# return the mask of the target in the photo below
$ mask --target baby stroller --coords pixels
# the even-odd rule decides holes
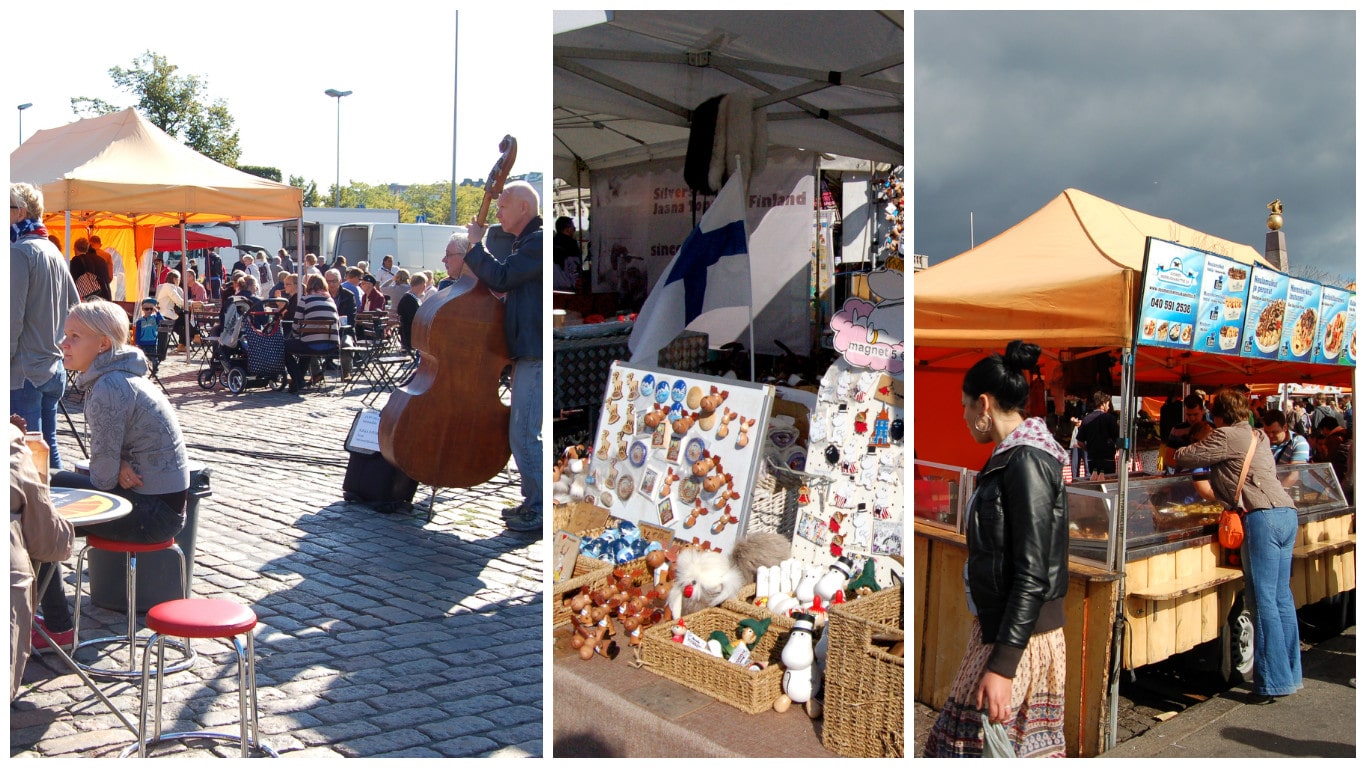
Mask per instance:
[[[252,386],[267,386],[276,391],[284,389],[288,383],[284,360],[284,338],[278,314],[265,312],[252,312],[250,300],[244,297],[234,297],[226,314],[217,340],[213,343],[211,356],[198,375],[198,384],[208,391],[221,384],[235,395]],[[267,318],[264,327],[258,330],[253,323],[252,318]]]

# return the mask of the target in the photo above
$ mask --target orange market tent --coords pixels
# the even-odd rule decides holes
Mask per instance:
[[[42,189],[49,232],[63,233],[70,213],[70,235],[62,240],[70,256],[70,238],[99,234],[105,247],[117,250],[123,257],[123,271],[128,276],[138,273],[138,255],[153,247],[155,226],[246,219],[300,218],[302,211],[302,190],[229,168],[181,144],[131,109],[36,132],[11,154],[10,180],[32,183]],[[115,298],[136,299],[137,283],[128,278],[124,295]]]
[[[961,383],[967,368],[990,352],[1002,351],[1010,340],[1021,338],[1039,344],[1051,360],[1040,360],[1052,370],[1062,361],[1112,354],[1121,363],[1114,382],[1122,403],[1122,436],[1133,436],[1137,380],[1173,383],[1192,380],[1211,385],[1252,382],[1310,381],[1321,384],[1350,383],[1355,368],[1248,360],[1236,357],[1134,346],[1147,238],[1153,237],[1218,254],[1243,263],[1270,266],[1256,250],[1193,230],[1178,223],[1125,208],[1076,189],[1068,189],[1019,224],[977,247],[914,275],[914,457],[974,469],[983,465],[992,446],[975,444],[962,420]],[[1114,568],[1119,575],[1119,607],[1124,603],[1124,556],[1127,536],[1125,515],[1118,515]],[[1127,447],[1121,447],[1118,480],[1118,507],[1126,509],[1128,492]],[[1109,724],[1117,722],[1118,674],[1111,677]],[[1111,658],[1118,658],[1124,634],[1122,622],[1117,622]],[[1115,729],[1110,725],[1105,736],[1107,749],[1114,745]]]
[[[961,420],[960,388],[964,371],[984,355],[1001,351],[1012,339],[1025,339],[1044,347],[1046,370],[1058,361],[1108,353],[1118,358],[1121,350],[1133,346],[1147,237],[1153,237],[1212,252],[1243,263],[1271,266],[1256,249],[1200,232],[1173,221],[1132,210],[1076,189],[1067,189],[1029,217],[987,242],[914,275],[914,338],[917,457],[976,469],[984,462],[990,450],[972,442]],[[1232,383],[1310,381],[1322,384],[1350,384],[1353,367],[1292,364],[1138,346],[1134,375],[1141,382],[1177,384],[1185,380],[1213,386]],[[1111,395],[1119,394],[1119,376]]]

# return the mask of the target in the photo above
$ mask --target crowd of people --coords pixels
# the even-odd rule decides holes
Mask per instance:
[[[71,555],[73,535],[93,534],[120,542],[153,543],[174,537],[184,525],[190,480],[184,440],[173,404],[150,377],[166,351],[169,333],[178,336],[178,347],[218,329],[199,327],[195,303],[245,297],[258,310],[266,298],[282,299],[280,312],[295,326],[310,330],[309,320],[325,319],[331,332],[308,330],[287,342],[287,350],[306,356],[338,349],[341,320],[354,327],[357,313],[386,310],[403,324],[402,345],[411,347],[413,319],[422,303],[467,272],[506,298],[508,354],[513,361],[510,443],[522,477],[523,503],[504,515],[509,530],[541,531],[541,260],[539,194],[526,182],[513,182],[499,199],[498,218],[505,232],[515,237],[510,255],[501,261],[490,256],[482,244],[483,226],[471,224],[469,237],[452,238],[444,259],[451,278],[437,286],[431,273],[396,269],[390,255],[373,274],[363,262],[351,268],[342,257],[322,270],[314,253],[304,255],[304,290],[287,251],[260,260],[247,253],[228,272],[214,250],[206,256],[204,275],[187,268],[188,285],[181,287],[181,266],[153,255],[147,294],[130,311],[114,301],[116,284],[97,236],[74,241],[76,257],[68,264],[57,239],[45,229],[42,191],[26,183],[10,184],[11,236],[11,644],[12,696],[30,649],[72,642],[73,625],[59,563]],[[125,497],[133,512],[117,521],[74,529],[54,511],[23,438],[29,429],[42,434],[53,486],[91,488]],[[68,373],[78,374],[74,385],[84,393],[84,412],[89,439],[89,475],[66,471],[57,438],[57,408],[68,387]],[[304,376],[299,358],[287,356],[291,392],[298,392]],[[34,619],[33,600],[42,600],[42,618]],[[49,580],[41,595],[34,594],[43,577]],[[37,622],[46,635],[30,629]]]

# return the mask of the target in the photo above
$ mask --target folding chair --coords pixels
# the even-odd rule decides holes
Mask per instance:
[[[314,368],[321,367],[321,376],[324,380],[326,376],[326,367],[325,363],[329,360],[340,357],[340,346],[336,349],[320,352],[308,352],[294,353],[296,357],[308,362],[308,369],[305,373],[307,380],[310,385],[319,374],[314,372]],[[296,320],[293,325],[296,337],[302,338],[312,335],[324,335],[333,336],[337,334],[338,326],[335,320],[327,319],[325,320]],[[338,366],[340,377],[340,366]]]

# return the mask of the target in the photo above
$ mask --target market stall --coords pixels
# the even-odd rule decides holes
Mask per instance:
[[[902,288],[899,268],[869,276],[878,303],[854,298],[835,315],[835,345],[843,353],[811,392],[776,387],[639,364],[612,363],[591,449],[557,465],[554,611],[557,755],[588,740],[617,755],[903,756],[904,635],[901,480],[905,457],[901,343],[892,330],[893,308]],[[659,746],[599,727],[581,711],[590,701],[603,712],[630,712],[631,729],[665,733],[697,720],[694,709],[726,718],[728,725],[704,731],[689,745]],[[750,574],[740,563],[754,561],[747,543],[765,534],[769,552],[776,539],[782,552]],[[792,734],[771,745],[751,738],[757,733]]]
[[[302,190],[227,167],[183,145],[131,109],[86,119],[57,128],[37,131],[11,154],[11,179],[32,183],[43,190],[48,231],[60,233],[69,258],[72,238],[100,234],[106,249],[117,254],[114,276],[122,278],[120,300],[135,301],[146,295],[149,262],[142,255],[155,248],[156,226],[179,226],[177,250],[185,250],[185,223],[298,217],[302,210]]]
[[[1085,616],[1107,616],[1104,643],[1069,634],[1068,754],[1095,755],[1112,743],[1115,676],[1108,674],[1116,654],[1125,669],[1144,665],[1210,640],[1223,639],[1236,651],[1239,612],[1233,609],[1242,574],[1221,566],[1210,520],[1186,478],[1130,478],[1127,459],[1135,447],[1135,414],[1139,395],[1165,393],[1170,386],[1296,381],[1324,384],[1348,384],[1354,369],[1354,297],[1299,285],[1290,301],[1291,279],[1277,272],[1254,250],[1069,189],[1044,208],[992,240],[916,275],[915,347],[918,459],[940,466],[916,466],[917,532],[917,570],[927,586],[916,606],[946,588],[961,598],[961,564],[934,544],[956,537],[975,470],[990,450],[971,441],[953,404],[968,366],[1018,337],[1044,346],[1049,387],[1085,396],[1098,389],[1121,396],[1121,473],[1111,481],[1070,485],[1073,590],[1067,602]],[[1323,465],[1301,470],[1289,485],[1303,502],[1296,576],[1306,601],[1354,588],[1354,510]],[[917,624],[916,659],[923,665],[960,641],[941,627]],[[1158,272],[1184,256],[1179,296],[1159,289]],[[941,707],[948,687],[918,676],[917,696],[930,706]],[[1278,313],[1273,341],[1261,318],[1289,305],[1295,311]],[[1324,332],[1333,361],[1325,363]],[[1312,303],[1315,319],[1301,321]]]

